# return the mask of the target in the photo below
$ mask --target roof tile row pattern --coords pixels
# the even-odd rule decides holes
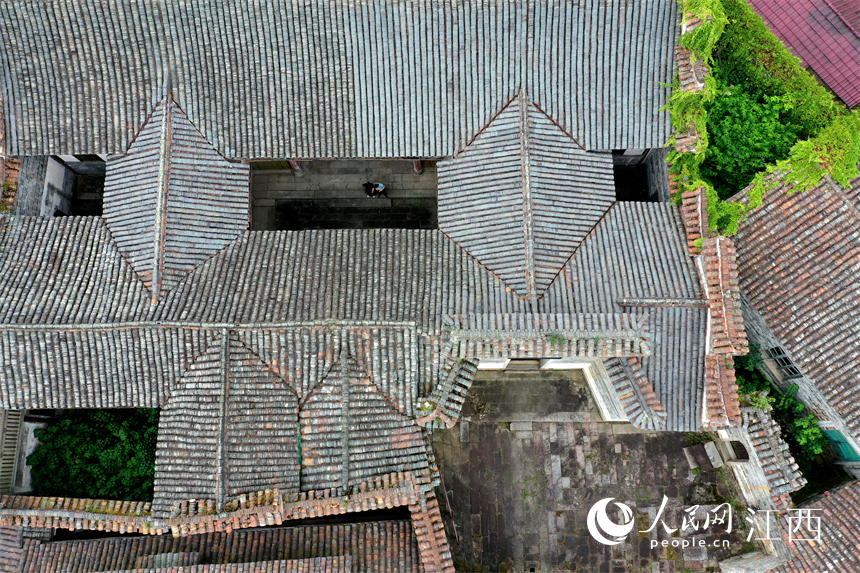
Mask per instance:
[[[701,247],[697,245],[697,241],[705,239],[709,234],[709,222],[707,208],[706,190],[703,186],[694,191],[686,191],[681,194],[682,203],[680,211],[686,233],[688,249],[693,256],[701,254]],[[677,190],[677,183],[673,182],[669,184],[674,194]],[[679,176],[670,175],[670,180]]]
[[[812,516],[820,518],[821,542],[796,541],[788,544],[792,548],[793,558],[778,568],[772,569],[770,573],[819,573],[823,571],[840,571],[849,572],[860,571],[860,554],[857,550],[857,533],[860,529],[860,514],[857,510],[860,505],[860,482],[855,481],[845,485],[836,491],[831,491],[829,496],[817,500],[804,506],[805,510],[810,508]],[[814,534],[801,523],[802,528],[793,535],[799,538],[813,538]],[[788,542],[788,534],[783,532],[783,538]]]
[[[860,6],[853,0],[828,0],[828,2],[838,13],[841,18],[852,28],[854,32],[860,32]]]
[[[330,372],[344,348],[368,376],[370,380],[401,413],[412,417],[419,389],[419,338],[414,328],[392,327],[362,327],[340,328],[329,326],[315,326],[277,329],[243,330],[237,332],[243,344],[261,359],[273,373],[286,381],[302,402]],[[435,357],[427,359],[435,362]]]
[[[485,129],[457,156],[438,162],[439,228],[503,280],[522,297],[534,300],[540,297],[581,242],[615,200],[612,160],[608,155],[588,153],[522,92],[502,109]]]
[[[832,3],[825,0],[797,0],[777,3],[764,0],[750,0],[751,6],[764,20],[770,30],[798,57],[849,107],[860,105],[860,29],[852,27]],[[842,2],[838,5],[856,22],[860,21],[859,10],[854,2],[853,9],[849,8],[850,3]]]
[[[162,534],[166,532],[179,536],[218,531],[229,531],[281,524],[285,521],[346,514],[358,511],[385,509],[410,505],[424,492],[430,492],[431,473],[423,469],[417,476],[410,473],[387,474],[353,486],[347,491],[329,489],[316,491],[283,493],[278,490],[264,490],[241,495],[223,505],[223,511],[219,511],[213,499],[186,500],[175,505],[172,516],[160,518],[153,515],[153,503],[125,501],[23,496],[0,496],[0,525],[39,528],[61,528],[73,530],[104,530],[122,533]]]
[[[802,193],[789,193],[790,187],[781,183],[765,195],[763,206],[750,212],[735,238],[741,287],[752,305],[762,316],[775,336],[793,356],[796,364],[813,383],[842,418],[855,437],[860,437],[860,403],[856,398],[856,373],[860,368],[860,354],[856,342],[860,337],[860,298],[856,287],[860,269],[860,180],[855,180],[849,189],[843,189],[827,177],[818,188]]]
[[[145,287],[122,257],[103,219],[99,218],[0,218],[0,284],[6,285],[0,292],[0,324],[38,323],[43,324],[71,324],[93,322],[114,322],[141,315],[149,305]]]
[[[718,236],[703,240],[703,254],[701,259],[704,270],[703,277],[710,306],[711,322],[711,353],[717,355],[721,354],[740,355],[747,353],[748,343],[742,316],[736,251],[733,241],[727,237]]]
[[[3,363],[0,372],[0,404],[4,408],[126,408],[133,407],[156,408],[164,404],[177,382],[196,356],[205,351],[214,334],[211,330],[164,328],[154,326],[102,328],[59,329],[0,326],[0,345]]]
[[[769,413],[759,409],[742,408],[743,424],[749,436],[768,482],[772,494],[775,498],[798,490],[805,486],[807,481],[802,475],[790,451],[788,445],[781,437],[782,431],[778,423]]]
[[[677,4],[670,0],[648,0],[636,3],[560,0],[544,3],[510,0],[457,2],[446,0],[300,3],[274,0],[251,5],[237,0],[189,5],[178,1],[137,3],[55,0],[48,2],[13,2],[0,18],[0,34],[7,40],[0,51],[0,66],[6,79],[2,95],[9,154],[124,153],[153,107],[171,91],[206,138],[228,158],[436,157],[453,155],[469,142],[504,104],[523,88],[588,149],[659,148],[669,136],[669,114],[662,110],[674,72],[672,53],[679,32]]]
[[[646,355],[651,353],[647,332],[634,314],[584,314],[566,315],[544,314],[474,314],[454,316],[442,356],[452,355],[455,359],[522,358],[553,356],[563,358],[599,358]]]
[[[706,355],[705,360],[705,395],[707,420],[710,427],[730,425],[735,427],[742,422],[738,390],[733,360],[731,356],[721,355]]]
[[[102,235],[94,232],[67,257],[67,266],[56,268],[43,261],[38,268],[47,286],[70,285],[72,298],[62,307],[2,328],[11,353],[1,374],[6,377],[15,372],[15,391],[4,398],[11,407],[27,407],[35,400],[42,408],[68,403],[79,405],[161,405],[191,360],[204,351],[219,325],[246,324],[241,339],[302,397],[334,360],[327,349],[321,365],[313,360],[297,366],[291,349],[316,348],[319,354],[333,330],[367,323],[361,344],[353,341],[353,353],[397,407],[408,413],[418,391],[407,387],[417,356],[419,376],[425,380],[421,393],[429,396],[436,378],[439,335],[419,336],[416,351],[405,345],[402,357],[380,342],[412,339],[409,328],[441,333],[442,308],[460,314],[494,312],[508,315],[527,312],[524,302],[445,236],[436,231],[388,231],[246,232],[223,252],[195,270],[153,309],[147,302],[144,289],[110,243],[101,243]],[[699,296],[698,281],[680,234],[681,220],[672,205],[617,202],[586,239],[536,306],[539,312],[569,314],[581,312],[619,313],[618,297],[691,299]],[[704,333],[704,323],[696,322],[699,310],[675,309],[676,317],[659,323],[673,326],[655,338],[656,360],[642,362],[660,398],[670,412],[698,411],[696,396],[700,396],[703,348],[695,339]],[[95,297],[85,307],[88,312],[70,318],[92,323],[103,317],[137,326],[130,328],[92,326],[101,332],[85,331],[66,321],[70,310],[81,308],[77,301],[87,290],[72,288],[77,282],[114,297],[109,281],[87,282],[87,274],[117,263],[142,303],[108,317]],[[4,231],[19,239],[1,251],[12,269],[10,284],[27,284],[30,275],[25,264],[61,239],[57,223],[24,219],[7,219]],[[42,294],[30,289],[23,296],[5,299],[6,315],[28,315]],[[154,397],[138,375],[172,356],[182,359],[162,366],[156,379],[164,385]],[[687,405],[673,410],[667,399],[678,384]],[[144,350],[125,351],[115,342],[141,339],[144,332]],[[66,323],[57,333],[44,332],[30,322]],[[281,321],[300,321],[282,333],[273,334]],[[175,347],[183,352],[156,355],[158,347]],[[100,230],[98,220],[70,219]],[[659,376],[676,379],[678,369],[685,371],[676,382],[660,382]],[[35,236],[44,244],[33,250],[29,245]],[[387,328],[392,327],[377,338],[371,328]],[[663,309],[640,311],[645,315],[669,312]],[[166,328],[149,330],[150,319]],[[43,385],[43,372],[50,372],[51,383]],[[117,356],[121,369],[104,356]],[[73,348],[58,339],[75,338]],[[153,335],[170,339],[162,342],[149,341]],[[126,385],[113,382],[129,373]]]
[[[625,413],[634,426],[650,431],[657,431],[665,428],[666,415],[664,407],[657,397],[653,387],[643,373],[640,361],[632,357],[627,359],[615,358],[605,360],[604,365],[607,373],[623,406]]]
[[[301,526],[192,535],[183,537],[161,536],[125,537],[80,541],[70,541],[35,545],[28,553],[22,573],[88,573],[130,569],[139,563],[142,557],[183,553],[197,553],[201,563],[216,565],[232,563],[249,565],[269,561],[342,558],[350,559],[353,572],[376,573],[392,572],[411,573],[421,571],[418,548],[411,521],[407,520],[348,524],[306,525]]]
[[[299,483],[298,420],[298,397],[286,382],[271,373],[264,363],[241,343],[235,334],[225,334],[212,342],[206,352],[199,356],[186,372],[162,410],[159,422],[153,513],[157,518],[175,514],[173,505],[191,499],[214,499],[218,510],[222,509],[226,500],[249,491],[276,489],[286,492],[297,491]]]
[[[22,536],[22,528],[18,527],[0,527],[0,573],[20,573],[22,564],[28,548],[25,548],[25,541]]]
[[[418,471],[429,467],[428,445],[415,421],[398,412],[392,403],[383,396],[354,358],[344,352],[323,381],[304,401],[299,412],[301,431],[302,455],[301,487],[303,491],[339,488],[346,489],[355,484],[380,475],[393,472]]]
[[[109,158],[107,162],[104,201],[104,219],[120,251],[152,294],[155,302],[189,272],[225,247],[248,227],[249,165],[239,163],[230,163],[214,149],[173,101],[169,99],[157,106],[125,155]]]
[[[351,561],[348,557],[318,557],[305,559],[270,561],[259,561],[251,563],[244,563],[193,565],[176,565],[160,567],[136,567],[128,569],[104,571],[98,573],[329,573],[352,572]]]

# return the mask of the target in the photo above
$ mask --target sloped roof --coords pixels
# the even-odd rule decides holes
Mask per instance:
[[[860,32],[860,4],[859,4],[853,0],[828,0],[828,3],[837,11],[840,16],[848,25],[852,27],[855,32]]]
[[[100,269],[126,264],[112,243],[104,243],[99,230],[61,261],[65,265],[53,268],[46,253],[61,236],[58,231],[76,223],[98,230],[98,220],[68,219],[62,224],[9,217],[3,220],[4,249],[0,252],[14,296],[0,297],[1,316],[29,317],[0,325],[9,362],[0,373],[5,381],[0,396],[9,407],[80,407],[163,405],[192,361],[202,354],[223,329],[236,332],[244,345],[303,398],[333,365],[339,332],[349,333],[351,348],[373,381],[404,414],[411,416],[418,396],[427,396],[448,371],[440,372],[444,316],[528,315],[531,304],[506,289],[505,284],[439,231],[376,230],[368,231],[245,232],[217,255],[198,267],[154,306],[149,304],[142,285],[126,267],[124,300],[135,295],[109,323],[98,320],[107,313],[99,306],[115,300],[109,276],[101,278]],[[705,304],[695,271],[684,247],[679,214],[670,204],[615,203],[535,305],[539,315],[620,314],[630,311],[619,300],[644,300],[646,305],[675,305],[683,308],[633,309],[642,321],[653,356],[643,359],[643,367],[665,405],[683,395],[686,405],[676,410],[686,426],[696,427],[702,368]],[[60,284],[70,285],[64,305],[48,313],[36,313],[42,293],[24,288],[34,272],[61,294]],[[66,322],[69,308],[75,308],[88,299],[87,314],[73,315],[79,322]],[[70,286],[87,280],[91,271],[97,279],[88,291]],[[167,346],[177,350],[166,356],[158,351]],[[106,303],[90,292],[107,292]],[[676,381],[663,388],[658,378]],[[558,330],[550,321],[539,328]],[[87,258],[83,265],[74,265],[76,257]],[[37,269],[30,270],[30,260],[40,261]],[[40,237],[35,247],[29,234]]]
[[[751,6],[761,15],[772,32],[790,48],[793,54],[800,58],[834,93],[850,107],[860,105],[860,29],[853,27],[845,17],[827,0],[794,0],[788,1],[750,0]],[[860,21],[860,12],[854,1],[853,15],[855,22]],[[842,2],[839,7],[851,17],[852,11],[846,9],[850,3]]]
[[[104,198],[104,218],[118,248],[152,294],[152,299],[157,300],[189,272],[225,247],[248,227],[249,165],[239,163],[230,163],[216,151],[171,99],[157,105],[126,154],[107,159]]]
[[[308,525],[235,531],[231,533],[218,532],[180,537],[168,536],[116,537],[92,540],[56,542],[32,545],[26,553],[26,564],[22,573],[44,573],[56,564],[63,563],[63,573],[89,573],[131,569],[148,556],[182,553],[196,553],[200,563],[215,565],[234,563],[258,571],[268,571],[259,562],[341,557],[351,559],[352,572],[385,573],[389,572],[414,573],[422,571],[416,539],[411,520],[400,521],[382,521],[347,524]]]
[[[856,532],[860,531],[860,514],[857,510],[860,505],[860,482],[855,481],[845,485],[835,491],[830,491],[829,495],[804,505],[803,509],[811,509],[810,516],[819,518],[821,533],[821,542],[797,541],[789,544],[793,554],[792,558],[782,566],[770,570],[771,573],[819,573],[823,571],[860,571],[860,554],[857,550]],[[798,538],[814,538],[815,534],[806,528],[806,524],[802,523],[799,531],[793,534]],[[783,534],[783,538],[787,541],[788,534]]]
[[[608,155],[588,153],[522,92],[507,104],[468,146],[454,157],[438,162],[439,228],[503,280],[522,297],[534,300],[540,297],[581,242],[615,200],[612,158]]]
[[[856,287],[860,269],[860,180],[856,180],[846,190],[827,177],[817,188],[803,193],[790,193],[792,187],[781,181],[765,195],[763,206],[750,212],[741,225],[735,240],[741,289],[776,337],[792,355],[796,364],[821,392],[830,405],[836,410],[856,437],[860,437],[860,402],[856,401],[857,373],[860,368],[860,295]],[[746,200],[741,194],[737,200]]]
[[[173,505],[191,499],[213,499],[219,512],[225,502],[247,492],[269,489],[291,492],[299,490],[298,411],[298,396],[284,381],[272,374],[264,363],[241,343],[236,335],[223,333],[198,356],[180,380],[161,412],[159,423],[153,515],[164,518],[174,513]]]
[[[429,467],[428,446],[419,427],[413,419],[402,414],[371,381],[368,375],[344,348],[328,375],[303,401],[299,414],[302,436],[302,463],[301,486],[303,490],[319,490],[343,487],[392,471],[411,471]]]
[[[250,5],[240,0],[186,3],[175,0],[137,3],[57,0],[9,3],[0,18],[3,119],[9,155],[123,153],[154,106],[171,92],[203,135],[228,158],[437,157],[453,155],[472,139],[504,104],[522,88],[587,149],[660,148],[671,134],[668,112],[662,111],[674,73],[672,51],[678,35],[678,8],[675,0],[648,0],[636,3],[558,0],[545,3],[512,0],[490,3],[445,0],[348,2],[339,0],[298,4],[275,0]]]

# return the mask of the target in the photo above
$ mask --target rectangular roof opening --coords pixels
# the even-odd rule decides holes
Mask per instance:
[[[416,229],[438,229],[437,214],[436,161],[390,160],[331,160],[297,161],[284,160],[251,162],[251,230],[368,229],[391,228]],[[384,194],[374,197],[367,196],[364,184],[369,182],[384,184]]]

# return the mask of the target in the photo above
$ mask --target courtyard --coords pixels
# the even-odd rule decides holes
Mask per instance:
[[[704,514],[721,504],[742,499],[729,470],[693,473],[682,451],[690,439],[684,433],[645,433],[629,424],[601,422],[583,376],[579,371],[536,371],[508,372],[479,371],[464,408],[465,417],[451,430],[435,430],[433,443],[451,510],[447,511],[444,492],[439,493],[457,571],[501,571],[548,572],[553,571],[674,573],[704,571],[717,566],[718,560],[750,550],[741,504],[734,503],[732,533],[720,524],[703,528]],[[602,545],[590,536],[585,520],[592,505],[603,498],[614,498],[632,508],[636,525],[628,537],[616,546]],[[699,529],[680,531],[685,509],[698,504]],[[647,533],[636,533],[651,528],[664,496],[669,499],[661,521],[679,531],[669,534],[660,524]],[[672,547],[672,539],[689,540],[688,547]],[[536,400],[514,399],[519,394]]]

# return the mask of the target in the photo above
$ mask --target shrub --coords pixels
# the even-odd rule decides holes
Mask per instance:
[[[787,121],[785,111],[788,107],[781,97],[765,96],[760,99],[736,86],[719,94],[707,107],[707,127],[709,144],[700,171],[714,186],[720,199],[727,199],[748,185],[755,175],[769,165],[786,158],[801,131],[800,127]]]
[[[32,467],[32,484],[36,495],[46,496],[143,501],[152,501],[159,412],[154,409],[123,410],[72,410],[64,413],[44,428],[36,431],[36,436],[42,443],[26,460]]]
[[[715,76],[730,85],[743,85],[761,95],[784,97],[791,106],[789,113],[793,123],[802,126],[801,136],[805,138],[815,135],[838,116],[846,113],[847,109],[802,66],[801,60],[793,55],[767,27],[763,20],[749,5],[745,0],[720,0],[729,22],[725,28],[714,51]]]

